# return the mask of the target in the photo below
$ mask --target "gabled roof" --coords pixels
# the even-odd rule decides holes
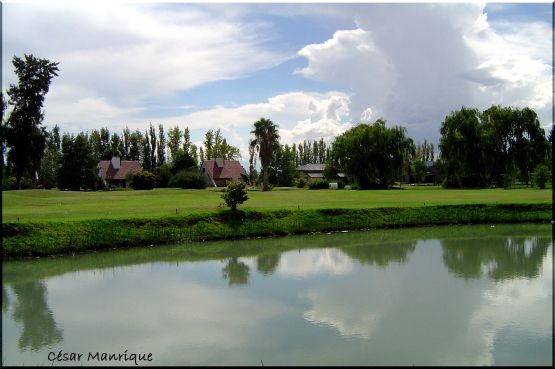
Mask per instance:
[[[241,179],[241,174],[246,174],[246,172],[239,162],[240,161],[234,160],[224,160],[218,159],[218,163],[216,160],[204,160],[203,164],[206,169],[206,171],[213,180],[220,179],[227,179],[235,181]]]
[[[143,169],[138,161],[130,161],[122,160],[120,163],[120,168],[116,169],[112,166],[112,162],[109,160],[101,160],[96,167],[100,169],[99,175],[104,179],[113,180],[125,180],[127,173],[132,172],[140,171]]]
[[[324,170],[325,164],[305,164],[296,168],[296,170],[306,172],[323,172]]]

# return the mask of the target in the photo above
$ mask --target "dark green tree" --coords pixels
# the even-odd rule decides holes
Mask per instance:
[[[8,102],[13,108],[7,120],[2,133],[5,135],[6,145],[9,149],[8,158],[17,182],[17,187],[21,188],[21,179],[26,173],[36,185],[36,174],[40,168],[40,164],[46,143],[46,130],[41,126],[44,115],[43,106],[45,96],[48,92],[52,78],[58,75],[58,63],[43,59],[36,58],[32,55],[25,54],[23,58],[13,57],[12,61],[18,80],[18,85],[11,85],[7,91],[8,97]]]
[[[142,133],[138,130],[137,130],[130,134],[129,143],[129,152],[127,161],[128,160],[141,160],[141,156],[142,144],[143,140]]]
[[[96,168],[97,162],[93,155],[93,151],[89,143],[89,138],[82,132],[76,136],[65,134],[62,136],[61,147],[61,155],[58,176],[58,187],[61,189],[66,189],[75,191],[79,191],[81,188],[94,190],[98,188],[100,183]]]
[[[475,188],[484,187],[486,184],[487,169],[486,164],[486,156],[484,150],[487,140],[487,134],[481,125],[480,118],[480,114],[478,110],[464,107],[461,110],[453,112],[446,117],[441,127],[441,136],[440,143],[441,157],[446,168],[446,177],[444,185],[447,187],[468,187]]]
[[[46,189],[52,188],[57,186],[58,178],[58,174],[61,152],[61,140],[59,127],[56,125],[51,131],[47,133],[47,142],[44,154],[41,160],[41,164],[38,176],[39,185]]]
[[[272,160],[270,164],[269,175],[269,179],[272,184],[279,186],[288,187],[292,186],[296,173],[294,162],[294,154],[291,148],[287,145],[280,145],[279,149],[274,151]]]
[[[384,120],[378,119],[374,124],[370,125],[362,123],[339,136],[335,139],[330,154],[333,165],[358,183],[361,189],[369,189],[376,188],[385,189],[401,177],[403,164],[406,153],[414,151],[414,145],[411,139],[406,136],[406,130],[401,127],[386,128]]]
[[[246,185],[244,182],[230,182],[224,190],[221,197],[224,201],[228,207],[230,207],[232,211],[236,210],[238,204],[242,204],[244,202],[248,200]]]
[[[166,163],[166,157],[165,153],[166,143],[166,139],[164,129],[162,124],[159,124],[158,142],[157,155],[157,166],[160,166]]]
[[[263,191],[267,191],[270,190],[268,178],[268,169],[272,158],[273,152],[279,148],[279,137],[278,126],[269,119],[262,118],[254,123],[254,128],[251,132],[255,137],[251,140],[251,144],[255,149],[259,156],[263,174]]]
[[[168,138],[167,145],[171,160],[173,161],[177,153],[177,150],[181,147],[182,137],[182,133],[178,125],[174,127],[170,128],[168,132]]]

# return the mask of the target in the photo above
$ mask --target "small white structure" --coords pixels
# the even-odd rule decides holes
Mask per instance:
[[[338,189],[338,183],[329,183],[329,189]]]

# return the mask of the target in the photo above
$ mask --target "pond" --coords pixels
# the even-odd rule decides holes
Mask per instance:
[[[552,365],[553,327],[553,246],[551,225],[533,224],[430,227],[310,235],[108,251],[70,257],[58,257],[3,262],[2,303],[2,365],[265,365]]]

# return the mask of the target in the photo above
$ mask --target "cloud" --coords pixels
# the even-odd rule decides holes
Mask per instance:
[[[222,19],[217,15],[188,4],[175,4],[170,8],[161,4],[143,4],[101,3],[84,6],[69,4],[4,4],[4,40],[3,71],[5,85],[15,82],[11,62],[13,54],[20,56],[25,52],[59,62],[60,74],[53,82],[44,106],[53,105],[46,117],[47,122],[60,118],[61,113],[54,111],[65,109],[66,105],[84,104],[79,99],[85,97],[97,101],[105,101],[115,109],[109,117],[113,120],[121,119],[120,113],[135,111],[138,107],[158,101],[171,101],[177,93],[213,81],[239,78],[255,71],[272,67],[280,63],[286,56],[270,50],[265,44],[269,41],[267,26],[261,22],[240,22]],[[78,97],[73,100],[67,95],[63,101],[54,99],[52,95],[61,95],[60,90],[72,90],[77,92]],[[81,115],[73,118],[88,123],[96,118]]]
[[[329,142],[337,135],[352,127],[352,122],[348,121],[350,97],[343,92],[333,91],[324,93],[296,91],[270,97],[265,102],[241,105],[237,107],[227,107],[219,106],[194,112],[184,115],[155,119],[153,120],[162,122],[168,127],[175,125],[187,126],[192,130],[205,132],[207,127],[220,128],[230,144],[240,148],[243,160],[248,160],[248,141],[253,123],[262,117],[270,119],[279,126],[280,140],[282,144],[292,144],[307,139],[314,140],[322,138]]]
[[[551,34],[550,24],[539,22],[501,23],[489,23],[482,3],[463,4],[369,4],[363,8],[358,7],[354,16],[357,28],[336,31],[331,38],[321,43],[304,46],[297,54],[307,60],[307,66],[296,71],[304,77],[323,82],[330,82],[349,92],[351,103],[350,118],[368,120],[368,112],[372,112],[371,119],[384,118],[390,123],[407,127],[409,135],[418,141],[425,139],[435,141],[439,140],[439,128],[446,115],[464,105],[484,109],[493,104],[509,106],[530,106],[536,109],[544,125],[551,123],[550,109],[551,95],[551,40],[544,36]]]

